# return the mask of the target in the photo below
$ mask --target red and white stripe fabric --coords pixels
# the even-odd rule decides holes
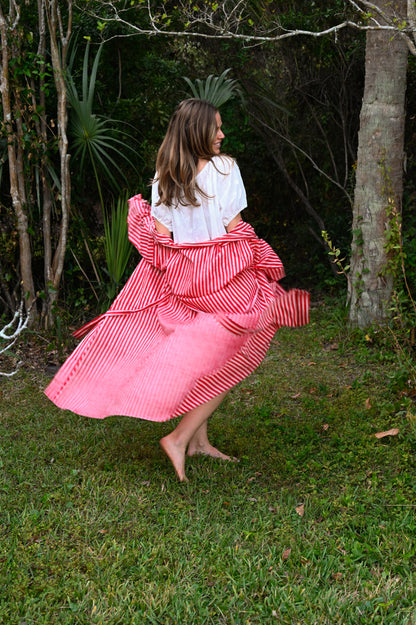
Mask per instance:
[[[277,329],[282,326],[296,327],[309,322],[309,294],[297,289],[286,292],[277,282],[285,275],[281,261],[266,242],[258,238],[249,224],[241,221],[232,232],[216,239],[196,244],[175,244],[170,237],[157,233],[148,203],[138,195],[129,200],[129,238],[144,257],[108,311],[76,332],[77,337],[87,335],[66,361],[45,391],[48,397],[58,406],[89,417],[102,418],[111,415],[124,415],[156,421],[164,421],[183,414],[230,388],[250,374],[261,362]]]

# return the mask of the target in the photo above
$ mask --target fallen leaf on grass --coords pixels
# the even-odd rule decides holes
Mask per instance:
[[[326,343],[324,346],[324,350],[327,351],[335,351],[337,350],[339,346],[337,342],[332,342],[334,343]]]
[[[394,436],[398,434],[399,433],[399,429],[397,428],[393,428],[387,431],[376,433],[374,436],[378,439],[385,438],[383,437],[390,436]]]
[[[323,425],[322,428],[323,431],[327,431],[329,428],[329,423],[328,425],[327,423]]]
[[[333,579],[338,581],[338,580],[342,579],[342,573],[338,572],[337,573],[333,573],[331,576]]]
[[[282,555],[282,560],[287,560],[289,557],[291,552],[291,548],[289,548],[285,550]]]
[[[372,405],[371,406],[370,398],[367,398],[365,402],[365,408],[367,409],[371,409]]]
[[[302,517],[304,516],[304,504],[301,504],[295,508],[297,514]]]
[[[247,479],[247,482],[251,482],[257,479],[255,478],[258,477],[262,475],[262,473],[258,471],[254,473],[256,474],[255,475]]]
[[[312,361],[308,363],[308,367],[309,366],[317,365],[315,364],[317,363]]]
[[[296,399],[297,398],[300,396],[300,393],[296,393],[296,394],[291,396],[292,399]]]

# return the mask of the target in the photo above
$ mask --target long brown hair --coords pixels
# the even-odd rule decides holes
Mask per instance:
[[[216,107],[208,101],[194,98],[182,101],[177,108],[171,119],[164,139],[159,149],[156,164],[157,177],[154,182],[158,181],[159,203],[170,207],[179,203],[197,206],[198,202],[194,191],[198,191],[203,194],[196,181],[197,167],[199,159],[211,160],[214,155],[213,146],[217,133]]]

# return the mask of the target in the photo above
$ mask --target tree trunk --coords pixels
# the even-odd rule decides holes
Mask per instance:
[[[20,265],[22,288],[25,299],[26,309],[30,309],[35,298],[35,290],[32,269],[32,258],[30,238],[28,231],[28,218],[26,210],[23,157],[23,152],[19,140],[19,127],[22,134],[21,122],[19,118],[19,126],[15,132],[12,124],[13,116],[11,101],[9,75],[9,61],[11,54],[8,33],[9,28],[15,28],[18,22],[18,16],[14,10],[14,5],[10,5],[9,25],[0,5],[0,26],[2,57],[1,80],[1,92],[3,111],[3,121],[8,141],[8,156],[10,191],[13,207],[16,217],[19,236],[20,260]],[[31,317],[33,321],[35,314],[35,309],[32,308]]]
[[[52,261],[52,230],[51,226],[52,204],[52,195],[47,171],[48,159],[47,155],[48,143],[48,131],[46,115],[42,113],[36,123],[38,135],[41,139],[42,143],[42,153],[40,168],[40,180],[41,188],[38,195],[42,197],[42,212],[44,267],[44,273],[45,297],[42,303],[42,319],[45,326],[50,327],[51,318],[49,296],[49,286],[52,281],[51,271]],[[46,0],[37,0],[38,12],[39,40],[37,53],[41,61],[39,81],[39,107],[42,111],[46,111],[45,83],[46,57],[46,39],[47,31],[45,9],[45,4]],[[36,103],[34,103],[34,110],[36,110]],[[34,86],[31,92],[35,93]]]
[[[66,55],[72,31],[72,0],[66,0],[67,27],[65,33],[58,0],[50,0],[45,6],[50,37],[51,55],[54,72],[54,79],[57,92],[57,114],[60,163],[61,201],[61,220],[58,240],[52,262],[46,269],[49,280],[45,286],[47,294],[47,303],[45,319],[46,326],[50,327],[53,322],[53,308],[56,301],[63,272],[69,222],[69,212],[71,197],[71,191],[68,147],[67,126],[68,122],[67,103],[67,95],[65,79]],[[49,213],[44,216],[44,225],[48,220]]]
[[[366,327],[375,321],[382,322],[388,317],[388,307],[393,287],[393,277],[388,273],[389,253],[386,249],[386,232],[389,228],[388,205],[393,200],[399,213],[401,212],[405,118],[405,99],[408,47],[399,34],[393,35],[386,31],[369,31],[367,35],[365,73],[365,87],[361,111],[353,215],[353,240],[352,244],[349,294],[350,304],[350,322],[361,327]],[[389,0],[379,0],[376,4],[390,16],[395,9],[402,16],[406,15],[406,2],[402,0],[393,2]]]

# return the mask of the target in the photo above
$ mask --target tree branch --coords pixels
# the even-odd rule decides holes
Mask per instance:
[[[19,309],[15,313],[11,321],[0,330],[0,341],[4,341],[8,344],[0,348],[0,355],[1,355],[11,348],[16,342],[22,333],[28,326],[30,321],[32,304],[25,317],[23,313],[24,309],[24,303],[22,299]],[[23,363],[23,361],[19,361],[16,366],[14,372],[7,373],[0,371],[0,376],[11,377],[16,374]]]
[[[403,15],[395,13],[393,3],[386,3],[390,8],[389,14],[378,5],[368,0],[359,0],[359,2],[369,10],[377,14],[385,23],[385,25],[376,21],[372,14],[371,19],[377,23],[379,30],[384,30],[386,25],[394,30],[396,34],[397,34],[405,40],[411,54],[416,56],[416,46],[411,36],[415,39],[415,31],[416,23],[415,18],[416,14],[415,3],[410,0],[407,0],[407,15]],[[352,0],[348,1],[355,6],[357,4]],[[355,7],[359,10],[360,7]]]
[[[300,153],[312,164],[313,168],[326,178],[333,184],[339,188],[344,194],[347,198],[350,204],[352,205],[352,199],[345,187],[336,180],[321,169],[310,155],[288,137],[279,132],[277,129],[272,127],[262,120],[257,118],[256,117],[256,121],[269,131],[274,134],[278,136],[294,149]]]
[[[247,5],[246,0],[240,0],[236,3],[227,4],[223,2],[218,4],[218,8],[214,10],[207,5],[196,14],[192,11],[188,11],[182,2],[180,6],[184,20],[183,28],[173,30],[169,29],[170,21],[165,5],[161,5],[159,12],[152,12],[149,0],[145,6],[137,7],[137,11],[146,9],[148,22],[147,26],[142,26],[124,17],[127,12],[132,10],[130,6],[126,8],[118,8],[115,2],[102,0],[101,4],[102,8],[112,11],[112,15],[108,16],[91,9],[85,9],[89,14],[103,23],[117,23],[125,27],[132,32],[123,36],[141,35],[145,36],[196,37],[207,39],[231,39],[240,40],[245,43],[260,43],[275,42],[298,36],[306,36],[318,38],[337,33],[348,27],[364,32],[377,30],[390,31],[394,33],[399,32],[409,39],[408,35],[413,33],[412,25],[404,25],[402,29],[387,20],[385,24],[378,22],[374,16],[368,17],[366,12],[353,0],[347,0],[351,5],[361,16],[367,18],[367,23],[347,19],[331,27],[318,31],[314,31],[298,29],[285,29],[276,21],[264,32],[260,34],[256,33],[241,32],[241,27],[248,22],[244,17],[244,11]],[[376,6],[366,0],[358,0],[362,5],[375,10]],[[209,32],[198,30],[201,25],[209,29]],[[381,11],[383,19],[388,17]],[[229,13],[225,10],[230,7]]]

